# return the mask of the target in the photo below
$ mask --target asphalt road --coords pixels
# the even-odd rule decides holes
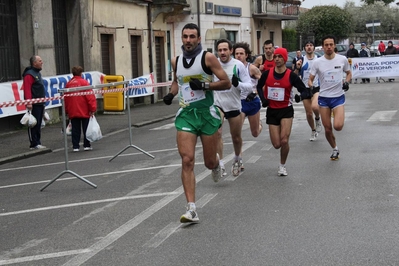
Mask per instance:
[[[180,179],[180,158],[177,152],[173,119],[133,129],[133,144],[155,156],[154,160],[132,146],[109,163],[110,158],[129,145],[128,130],[108,134],[95,145],[96,149],[90,152],[68,153],[69,161],[67,168],[63,149],[19,161],[0,165],[0,265],[217,265],[399,265],[399,180],[398,176],[399,138],[398,92],[397,83],[353,85],[347,94],[345,128],[335,135],[341,152],[339,161],[330,161],[331,150],[322,132],[316,142],[309,142],[310,132],[302,105],[295,104],[295,117],[290,142],[291,149],[287,164],[288,177],[278,177],[279,151],[272,149],[266,125],[259,138],[252,138],[246,121],[243,132],[245,171],[236,178],[230,175],[220,183],[213,183],[209,171],[203,166],[202,149],[199,141],[196,155],[197,203],[200,224],[181,225],[178,218],[185,212],[185,199]],[[230,166],[233,151],[226,124],[224,128],[225,159]],[[62,174],[67,169],[96,184],[94,188],[69,173]],[[59,174],[63,175],[40,193],[40,189]],[[265,112],[263,108],[261,117],[264,123]]]

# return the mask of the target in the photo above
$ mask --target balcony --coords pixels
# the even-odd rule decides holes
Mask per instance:
[[[300,10],[301,1],[297,0],[255,0],[253,8],[253,17],[256,18],[262,19],[283,20],[297,20],[299,16]]]

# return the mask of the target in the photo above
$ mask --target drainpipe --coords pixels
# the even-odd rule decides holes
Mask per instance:
[[[201,32],[202,30],[201,31],[200,17],[200,0],[197,0],[197,23],[198,27],[200,30]]]
[[[150,73],[154,72],[153,71],[153,46],[152,37],[153,33],[152,24],[152,13],[151,2],[148,2],[147,9],[147,17],[148,39],[149,57],[149,65]]]

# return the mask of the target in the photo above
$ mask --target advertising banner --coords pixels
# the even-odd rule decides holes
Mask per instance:
[[[397,56],[388,56],[376,57],[352,58],[352,63],[351,67],[352,73],[352,78],[361,78],[384,77],[392,77],[399,76],[399,55]]]

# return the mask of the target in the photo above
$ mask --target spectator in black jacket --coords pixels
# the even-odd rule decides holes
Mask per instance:
[[[359,57],[370,57],[370,51],[367,49],[366,44],[367,43],[361,43],[361,49],[359,53]],[[364,79],[362,79],[362,83],[370,83],[370,79],[368,78]]]
[[[396,47],[393,46],[393,42],[392,41],[388,41],[388,45],[385,51],[385,55],[396,54],[398,53]],[[394,81],[394,79],[388,79],[389,83],[390,82]]]
[[[354,44],[352,43],[350,43],[349,48],[346,54],[347,59],[348,58],[352,58],[359,57],[359,53],[357,49],[354,48]],[[355,84],[357,83],[357,79],[355,79]]]

